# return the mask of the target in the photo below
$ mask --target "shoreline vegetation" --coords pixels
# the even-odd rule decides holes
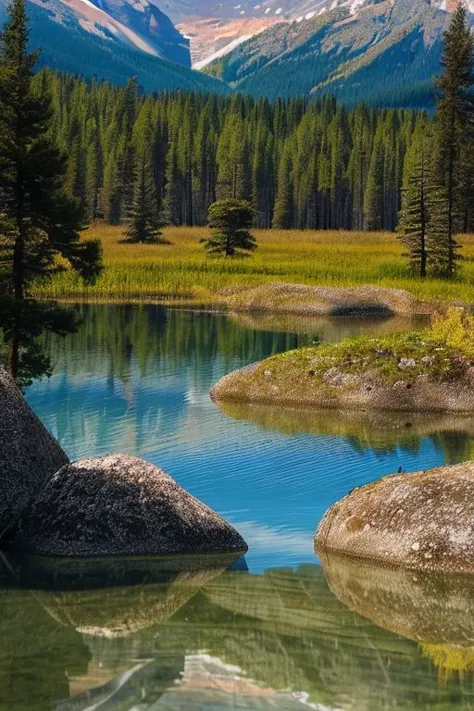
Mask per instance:
[[[436,318],[432,326],[424,331],[399,334],[376,338],[366,337],[345,340],[335,344],[321,344],[279,354],[232,372],[220,380],[210,392],[214,402],[238,402],[286,406],[380,410],[395,411],[473,413],[474,406],[474,318],[463,314],[461,309],[450,309],[446,316]]]
[[[183,305],[241,310],[243,297],[239,295],[239,290],[274,283],[285,283],[310,286],[344,288],[367,285],[408,291],[415,299],[424,302],[474,303],[474,235],[462,235],[463,259],[456,280],[428,278],[415,280],[404,256],[404,249],[394,233],[376,232],[270,230],[254,230],[259,247],[250,258],[229,258],[213,257],[206,254],[200,241],[210,235],[207,228],[171,227],[164,229],[164,236],[169,243],[164,245],[124,244],[125,228],[96,223],[85,233],[88,237],[101,239],[103,247],[104,270],[94,285],[86,285],[70,269],[56,274],[51,281],[36,282],[32,294],[38,298],[68,301],[118,301],[145,300],[173,302]],[[282,311],[276,300],[267,299],[262,311]]]

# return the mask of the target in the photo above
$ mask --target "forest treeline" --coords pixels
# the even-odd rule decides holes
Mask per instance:
[[[324,229],[392,230],[396,228],[412,139],[427,120],[424,114],[401,109],[370,109],[362,105],[347,111],[330,97],[309,102],[303,98],[271,102],[240,95],[222,97],[182,92],[144,96],[133,78],[122,88],[103,82],[89,82],[43,69],[35,78],[36,88],[52,96],[53,114],[49,130],[54,141],[68,156],[66,186],[69,193],[82,201],[89,221],[99,218],[114,225],[126,221],[138,174],[146,177],[158,210],[169,225],[206,225],[208,207],[216,200],[230,197],[248,199],[255,209],[257,227]]]

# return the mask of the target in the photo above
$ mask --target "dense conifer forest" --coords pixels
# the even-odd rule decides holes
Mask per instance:
[[[302,99],[268,101],[239,95],[224,97],[182,92],[145,96],[133,79],[121,89],[104,82],[89,82],[44,70],[35,79],[38,89],[45,90],[52,96],[54,113],[50,131],[58,146],[68,153],[67,189],[85,205],[88,220],[100,218],[113,225],[127,220],[138,174],[151,185],[156,208],[167,223],[174,225],[202,225],[206,223],[207,208],[218,198],[247,198],[256,209],[256,227],[390,230],[396,227],[404,180],[404,171],[419,124],[426,121],[426,115],[406,110],[369,108],[362,106],[347,111],[331,98],[309,101]]]

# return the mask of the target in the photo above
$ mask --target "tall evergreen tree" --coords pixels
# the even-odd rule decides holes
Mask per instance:
[[[278,179],[277,192],[273,220],[273,227],[279,229],[289,229],[293,226],[294,214],[293,182],[292,171],[292,163],[290,151],[290,147],[286,146],[281,161],[278,173]]]
[[[163,226],[159,218],[156,194],[156,190],[151,165],[142,160],[136,169],[134,193],[133,199],[129,211],[129,219],[130,223],[126,233],[128,242],[133,243],[165,243],[162,237],[161,229]]]
[[[65,191],[66,159],[52,143],[48,135],[48,126],[51,119],[50,99],[48,95],[36,93],[32,84],[33,69],[38,57],[38,52],[28,53],[28,32],[25,0],[13,0],[8,9],[9,19],[3,32],[0,59],[0,268],[0,290],[3,297],[3,318],[11,324],[17,315],[24,323],[26,302],[30,295],[30,286],[36,277],[50,275],[56,268],[56,257],[61,256],[87,280],[93,281],[100,271],[100,244],[96,241],[81,241],[78,232],[82,225],[82,212],[77,200],[70,198]],[[19,338],[22,330],[20,325],[8,329],[11,340],[10,369],[15,376],[20,347]],[[55,331],[55,321],[50,314],[45,319],[45,327]],[[58,323],[57,330],[63,330],[62,325]]]
[[[439,146],[439,172],[446,189],[447,203],[447,232],[445,236],[446,246],[441,250],[445,257],[445,265],[438,265],[444,275],[450,277],[455,274],[457,255],[457,245],[454,234],[462,228],[465,196],[463,192],[461,179],[462,171],[461,159],[463,155],[462,146],[469,142],[471,153],[473,148],[474,108],[474,98],[472,93],[474,60],[474,41],[467,18],[467,9],[461,1],[453,14],[450,26],[444,36],[442,62],[444,74],[437,79],[436,86],[438,94],[437,107],[437,122]]]
[[[433,190],[432,173],[430,162],[431,158],[424,134],[418,136],[412,147],[412,166],[406,181],[406,185],[402,197],[402,208],[400,212],[399,231],[400,239],[408,250],[408,254],[414,273],[423,278],[427,276],[428,256],[428,229],[430,217],[429,208]]]

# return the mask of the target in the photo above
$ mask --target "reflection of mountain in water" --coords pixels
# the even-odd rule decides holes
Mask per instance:
[[[355,614],[330,593],[320,567],[309,565],[296,570],[274,570],[258,576],[239,571],[207,576],[203,571],[190,583],[189,573],[181,585],[188,595],[176,594],[180,581],[115,588],[30,592],[13,589],[2,593],[0,601],[2,621],[0,709],[16,710],[59,709],[63,711],[118,711],[197,708],[219,709],[226,707],[296,709],[309,702],[315,709],[441,711],[474,709],[474,684],[471,676],[453,676],[440,685],[436,666],[415,641],[393,633]],[[459,588],[456,607],[451,620],[452,597],[440,588],[435,615],[444,610],[443,625],[459,631],[463,613],[471,614],[465,588]],[[439,638],[429,638],[428,644],[440,644]],[[420,586],[417,594],[424,594],[428,588]],[[120,634],[109,634],[120,625]]]

